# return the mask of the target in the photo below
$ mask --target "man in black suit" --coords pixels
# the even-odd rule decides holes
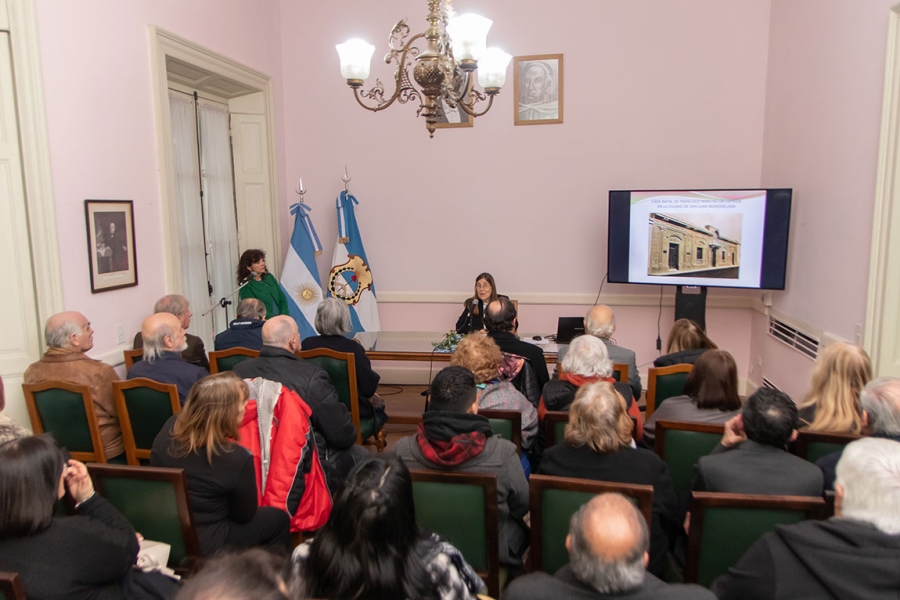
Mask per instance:
[[[517,311],[512,301],[505,297],[501,297],[489,303],[485,311],[484,322],[488,334],[497,344],[502,352],[521,356],[528,360],[536,377],[540,391],[549,380],[549,375],[543,351],[539,346],[519,340],[515,333],[517,326]]]
[[[710,455],[700,458],[695,470],[692,489],[696,491],[704,491],[751,494],[821,496],[823,479],[821,470],[813,464],[787,452],[787,444],[797,437],[798,415],[795,403],[782,392],[766,388],[760,388],[746,400],[740,415],[727,421],[722,441]]]

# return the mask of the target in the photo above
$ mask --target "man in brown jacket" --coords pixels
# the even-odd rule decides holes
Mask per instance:
[[[116,457],[124,453],[124,449],[118,416],[113,398],[111,382],[120,379],[111,365],[89,358],[85,353],[93,347],[93,331],[87,318],[74,310],[50,316],[45,326],[45,338],[48,349],[39,361],[30,365],[24,373],[24,383],[31,384],[54,380],[89,386],[91,391],[97,420],[107,459]]]

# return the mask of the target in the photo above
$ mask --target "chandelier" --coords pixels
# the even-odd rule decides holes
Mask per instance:
[[[461,110],[472,117],[480,117],[490,110],[495,96],[506,81],[506,69],[512,56],[496,48],[486,48],[486,35],[493,21],[474,14],[454,16],[450,0],[442,7],[442,0],[428,0],[429,12],[427,19],[429,26],[425,32],[410,36],[410,29],[404,18],[395,25],[389,37],[390,51],[383,57],[387,64],[396,63],[394,93],[386,99],[384,86],[379,78],[369,91],[360,90],[370,71],[371,59],[375,47],[357,38],[336,46],[341,62],[341,74],[353,90],[357,102],[365,109],[376,112],[386,109],[397,100],[402,104],[416,100],[420,102],[416,116],[424,116],[429,134],[433,137],[435,126],[444,115],[444,107]],[[472,83],[476,69],[483,92],[477,90]],[[476,104],[487,100],[487,104],[479,113]],[[417,87],[413,83],[408,72],[411,66]],[[424,38],[424,50],[415,45]]]

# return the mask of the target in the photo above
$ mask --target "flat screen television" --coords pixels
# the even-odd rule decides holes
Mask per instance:
[[[609,192],[608,247],[608,280],[613,283],[723,287],[782,290],[785,285],[792,189],[705,190],[637,190]]]

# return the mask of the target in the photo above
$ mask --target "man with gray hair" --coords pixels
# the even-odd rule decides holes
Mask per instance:
[[[186,331],[190,326],[192,315],[189,301],[183,295],[171,294],[162,297],[154,304],[154,314],[167,313],[177,316],[182,326]],[[181,354],[185,361],[204,369],[209,373],[209,364],[202,338],[190,334],[185,334],[186,346]],[[142,333],[139,331],[135,336],[132,348],[137,349],[143,348]]]
[[[630,500],[617,493],[605,493],[595,497],[572,516],[566,546],[570,556],[570,563],[559,570],[553,576],[539,571],[516,579],[505,589],[503,600],[540,600],[551,598],[594,600],[612,598],[636,600],[714,600],[715,596],[708,590],[696,585],[667,584],[645,570],[649,560],[649,532],[644,518]]]
[[[47,350],[40,360],[30,365],[24,373],[24,383],[31,384],[56,380],[81,385],[86,385],[90,388],[96,416],[107,459],[115,458],[125,453],[111,383],[120,379],[111,365],[90,358],[85,354],[93,348],[93,331],[87,318],[79,312],[69,311],[53,315],[47,321],[45,327],[45,338]]]
[[[900,443],[888,439],[865,438],[853,442],[846,447],[838,463],[835,487],[835,516],[825,521],[811,520],[791,525],[783,525],[766,534],[747,551],[738,564],[713,582],[712,589],[720,600],[748,599],[771,600],[806,598],[827,599],[864,598],[868,600],[896,599],[900,588],[900,482]]]
[[[626,348],[617,345],[611,339],[616,330],[615,314],[609,306],[599,305],[591,308],[586,314],[584,319],[585,333],[596,337],[602,341],[607,349],[610,360],[614,363],[627,364],[628,368],[628,383],[631,387],[635,399],[640,400],[642,392],[641,378],[637,368],[635,352]]]
[[[262,336],[262,329],[266,314],[266,306],[261,300],[254,298],[247,298],[240,301],[238,305],[236,319],[232,320],[228,329],[216,335],[214,343],[215,351],[220,351],[238,347],[259,350],[263,347]]]
[[[209,375],[207,371],[184,360],[182,353],[186,346],[186,335],[180,319],[174,315],[167,312],[160,312],[146,318],[142,325],[143,349],[143,359],[134,363],[126,375],[129,380],[142,377],[163,383],[176,385],[182,406],[186,401],[192,386],[198,381]]]
[[[890,377],[882,377],[869,382],[862,391],[860,395],[860,408],[862,412],[862,420],[863,430],[871,437],[882,438],[900,442],[900,378]],[[823,487],[826,491],[834,489],[835,472],[836,466],[841,456],[842,450],[827,455],[819,459],[816,464],[822,470],[824,477]]]

